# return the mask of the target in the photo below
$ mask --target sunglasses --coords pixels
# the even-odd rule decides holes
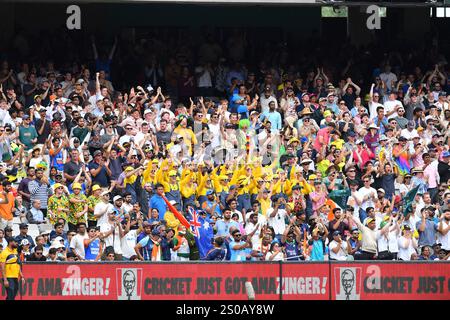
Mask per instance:
[[[241,237],[243,235],[239,234],[234,234],[234,237]]]

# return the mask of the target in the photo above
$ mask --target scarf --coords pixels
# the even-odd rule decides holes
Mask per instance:
[[[153,243],[154,244],[152,249],[151,256],[151,261],[161,261],[161,250],[160,243],[152,239],[150,239]]]

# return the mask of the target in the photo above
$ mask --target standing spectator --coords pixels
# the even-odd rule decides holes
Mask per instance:
[[[14,204],[15,198],[12,192],[11,183],[7,180],[2,181],[2,190],[0,194],[0,228],[3,228],[7,226],[12,226],[13,214]]]
[[[77,257],[79,261],[83,261],[86,259],[85,248],[85,240],[89,239],[89,237],[87,233],[86,232],[86,223],[82,222],[78,222],[76,226],[77,234],[73,236],[70,243],[70,247],[74,253]]]
[[[410,261],[413,254],[417,254],[417,251],[416,251],[418,247],[417,242],[413,235],[413,233],[409,225],[404,225],[402,235],[399,239],[399,251],[398,256],[399,260],[408,261]]]
[[[9,237],[7,239],[8,245],[0,254],[0,268],[2,276],[3,281],[3,285],[6,290],[6,300],[15,300],[15,298],[19,289],[19,281],[22,281],[22,284],[25,284],[25,280],[22,273],[19,257],[17,249],[18,247],[18,243],[16,239]]]
[[[376,258],[377,252],[377,237],[376,224],[375,219],[371,218],[367,219],[367,226],[363,225],[358,217],[354,217],[352,215],[348,216],[350,222],[355,223],[362,234],[362,243],[361,250],[362,248],[361,254],[354,257],[360,260],[372,260]]]
[[[124,236],[123,228],[117,217],[116,212],[112,209],[108,209],[107,216],[107,221],[100,224],[100,228],[101,236],[104,240],[106,248],[107,247],[111,246],[114,250],[116,256],[116,260],[122,260],[121,238]]]
[[[20,142],[25,145],[25,150],[28,151],[32,149],[37,142],[37,139],[38,135],[34,126],[30,126],[31,120],[29,116],[30,115],[24,115],[22,119],[23,120],[22,124],[18,129],[18,131],[17,131]]]
[[[47,216],[47,212],[49,195],[51,195],[51,189],[50,184],[47,177],[46,177],[42,168],[38,168],[36,171],[36,179],[35,179],[29,183],[29,188],[31,196],[30,197],[30,201],[39,200],[41,201],[41,209],[45,217]]]

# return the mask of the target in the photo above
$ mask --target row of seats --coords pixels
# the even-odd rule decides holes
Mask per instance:
[[[46,231],[50,232],[53,229],[51,224],[28,224],[28,235],[32,236],[33,241],[42,231]],[[12,234],[14,237],[20,234],[20,231],[19,226],[22,222],[19,217],[14,217],[13,219],[12,230]],[[28,222],[26,221],[22,221],[26,223]]]

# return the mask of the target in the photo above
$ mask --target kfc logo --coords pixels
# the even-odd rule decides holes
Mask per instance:
[[[142,269],[116,269],[117,290],[118,294],[118,300],[141,300],[142,282]]]
[[[361,268],[348,268],[343,267],[339,268],[335,268],[335,286],[336,300],[360,300],[361,284]]]

